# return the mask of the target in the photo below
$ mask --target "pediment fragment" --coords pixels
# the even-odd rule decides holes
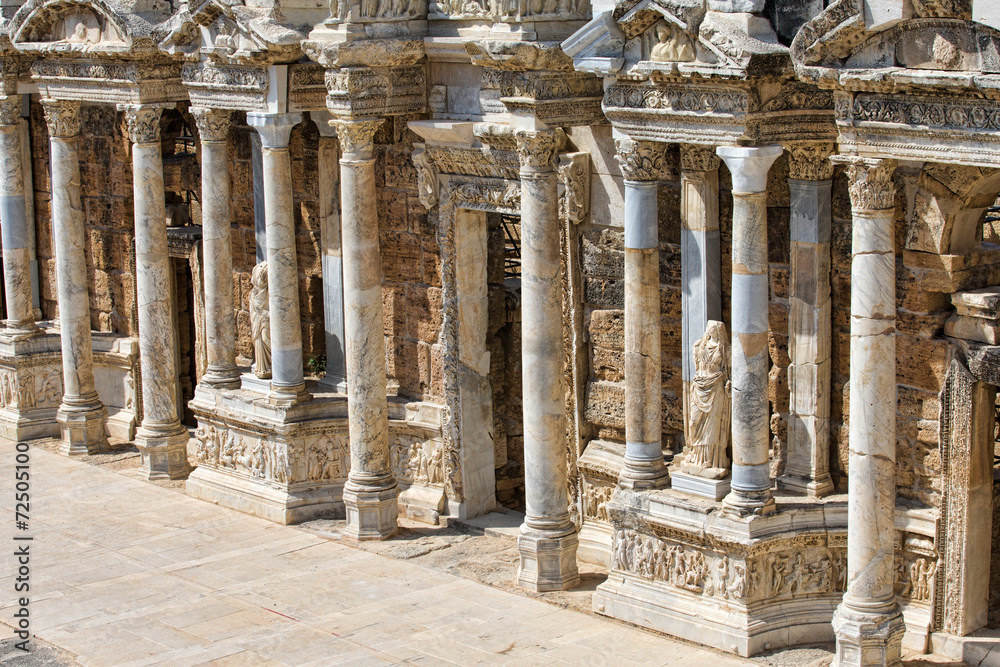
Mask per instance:
[[[163,26],[164,37],[160,42],[160,50],[173,55],[183,55],[193,59],[201,57],[224,62],[292,61],[301,56],[301,41],[305,36],[288,24],[279,10],[273,9],[250,8],[220,0],[207,0],[191,10],[183,7]]]

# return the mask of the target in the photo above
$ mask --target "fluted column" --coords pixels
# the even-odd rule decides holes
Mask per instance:
[[[42,99],[50,140],[51,182],[51,202],[63,370],[63,396],[57,415],[62,440],[61,451],[70,455],[91,453],[107,449],[106,423],[107,410],[100,400],[95,387],[89,296],[85,249],[86,243],[85,221],[81,201],[78,145],[80,132],[79,102]]]
[[[839,158],[847,164],[852,211],[851,332],[850,355],[848,550],[848,589],[832,620],[837,639],[836,664],[842,667],[878,667],[899,664],[904,623],[894,591],[896,397],[894,205],[895,189],[892,179],[896,161],[855,158]]]
[[[228,143],[231,112],[204,108],[192,108],[191,112],[197,124],[201,143],[201,166],[204,281],[206,319],[205,326],[207,345],[207,369],[200,382],[216,388],[236,388],[240,386],[240,379],[235,357],[236,337],[233,291],[233,265],[231,243],[230,189]]]
[[[349,429],[351,444],[351,469],[343,494],[347,515],[347,535],[360,540],[386,539],[397,531],[397,506],[398,488],[392,473],[389,454],[386,388],[385,343],[381,290],[382,282],[382,265],[379,244],[379,226],[372,138],[384,119],[333,120],[342,149],[341,178],[344,308]]]
[[[135,443],[142,457],[141,472],[147,479],[185,478],[191,470],[187,457],[188,432],[181,423],[177,371],[178,351],[175,336],[176,322],[165,216],[165,195],[160,138],[161,108],[142,105],[124,105],[124,110],[132,146],[132,153],[139,339],[144,419],[137,431]]]
[[[730,494],[724,500],[725,507],[739,514],[764,514],[774,511],[774,501],[770,490],[769,451],[768,358],[768,307],[769,303],[766,188],[769,166],[784,152],[780,146],[760,147],[718,147],[717,152],[732,174],[733,199],[731,324],[732,332],[732,434],[733,468]]]
[[[833,165],[829,158],[834,151],[833,141],[789,145],[791,221],[789,319],[789,356],[788,383],[790,392],[787,453],[784,473],[778,481],[783,488],[815,497],[829,494],[834,490],[829,469],[829,421],[832,336],[830,266],[831,201]]]
[[[247,113],[247,123],[255,128],[261,139],[264,183],[265,225],[267,250],[272,372],[269,400],[274,405],[289,406],[310,399],[305,390],[299,300],[299,288],[293,208],[290,155],[288,147],[292,128],[302,120],[301,114],[254,113]]]
[[[568,513],[565,392],[560,263],[560,222],[558,212],[558,180],[556,162],[565,138],[562,129],[541,131],[515,131],[520,164],[521,200],[522,337],[524,452],[526,513],[518,538],[520,557],[518,585],[537,591],[561,590],[575,587],[579,582],[576,555],[578,543],[577,533]]]
[[[23,155],[20,124],[22,103],[21,95],[0,98],[0,234],[2,238],[4,289],[7,315],[2,336],[9,341],[22,340],[41,334],[42,330],[36,325],[32,300],[31,273],[31,235],[27,219],[24,180]]]
[[[624,139],[616,141],[617,158],[624,176],[625,296],[625,425],[626,445],[623,466],[619,474],[619,485],[635,489],[661,488],[667,485],[669,477],[662,452],[660,314],[657,189],[666,160],[666,144]]]

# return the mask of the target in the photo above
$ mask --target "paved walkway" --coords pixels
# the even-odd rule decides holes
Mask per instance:
[[[41,639],[72,652],[82,665],[215,665],[480,664],[682,665],[686,667],[730,667],[755,663],[674,641],[613,622],[516,595],[409,562],[379,556],[291,527],[280,526],[184,496],[178,489],[165,488],[35,448],[32,452],[32,629]],[[10,528],[1,531],[2,588],[0,621],[9,624],[13,612]],[[3,522],[12,527],[12,457],[7,449],[0,464]]]

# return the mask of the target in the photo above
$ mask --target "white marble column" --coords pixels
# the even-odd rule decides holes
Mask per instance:
[[[733,198],[731,325],[732,333],[732,421],[733,468],[730,494],[724,500],[724,506],[739,514],[766,514],[774,511],[769,467],[768,338],[769,273],[768,266],[766,186],[769,167],[784,152],[780,146],[759,147],[719,147],[716,152],[726,164],[732,176]]]
[[[351,468],[343,494],[347,515],[346,535],[359,540],[387,539],[397,532],[397,506],[398,488],[390,465],[386,386],[385,341],[381,290],[382,275],[373,148],[373,138],[383,118],[333,120],[341,146],[341,187],[346,360],[349,427],[351,446]]]
[[[22,97],[17,95],[0,98],[0,236],[2,240],[3,258],[4,294],[7,313],[2,336],[9,341],[23,340],[41,334],[42,330],[36,325],[32,297],[31,268],[31,249],[33,236],[27,219],[20,120],[21,121]]]
[[[829,420],[832,336],[830,266],[831,201],[833,166],[828,157],[835,151],[833,141],[789,145],[791,218],[790,233],[789,356],[788,380],[790,392],[787,453],[784,473],[778,481],[782,488],[814,497],[824,496],[834,491],[829,469]]]
[[[192,108],[191,112],[197,124],[201,145],[202,225],[205,304],[205,320],[207,368],[200,382],[216,388],[239,388],[240,378],[235,356],[236,340],[235,315],[233,292],[233,266],[231,240],[230,190],[228,144],[231,112],[204,108]]]
[[[848,165],[849,190],[852,203],[851,339],[850,356],[848,550],[848,589],[832,620],[837,639],[836,662],[840,667],[876,667],[900,664],[901,643],[905,625],[894,591],[896,404],[895,296],[894,207],[895,189],[892,178],[896,161],[855,158],[837,158]]]
[[[657,189],[666,159],[666,144],[623,139],[616,141],[617,158],[624,176],[625,314],[625,425],[626,445],[623,466],[619,474],[619,484],[627,488],[638,489],[661,488],[667,485],[669,478],[662,451],[661,397],[662,393],[661,364]]]
[[[123,105],[132,147],[132,152],[139,339],[144,419],[137,431],[135,443],[142,457],[141,472],[148,479],[177,479],[186,477],[191,469],[187,457],[188,432],[180,421],[177,362],[176,317],[173,295],[165,213],[165,196],[160,139],[161,108],[142,105]]]
[[[107,410],[100,400],[95,387],[86,255],[86,231],[80,191],[80,172],[78,146],[80,131],[79,102],[42,99],[50,140],[51,180],[51,202],[63,369],[63,396],[57,415],[62,441],[61,452],[71,455],[93,453],[107,448],[106,422]]]
[[[517,130],[515,134],[520,162],[521,202],[522,337],[524,453],[526,514],[518,536],[519,558],[518,585],[537,591],[564,590],[580,584],[576,556],[578,537],[568,512],[567,419],[565,404],[565,378],[562,321],[562,292],[560,250],[560,221],[558,213],[558,180],[556,165],[565,137],[562,129],[539,131]]]
[[[301,114],[275,114],[254,112],[247,114],[247,123],[255,128],[261,139],[264,184],[265,224],[267,250],[272,369],[271,388],[268,398],[272,404],[286,407],[308,400],[311,396],[305,391],[299,299],[299,287],[293,207],[290,156],[288,146],[292,128],[302,120]]]

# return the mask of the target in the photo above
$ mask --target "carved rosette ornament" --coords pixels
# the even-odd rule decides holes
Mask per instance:
[[[81,129],[79,113],[82,104],[78,101],[41,99],[49,135],[53,138],[70,138],[79,136]]]
[[[852,208],[856,211],[882,211],[895,209],[895,187],[892,177],[897,165],[896,160],[863,158],[838,156],[832,159],[837,163],[847,164],[848,185]]]
[[[625,179],[631,181],[657,181],[665,179],[667,168],[666,143],[643,141],[636,141],[628,139],[615,140],[616,152],[615,158],[618,162]]]
[[[367,118],[365,119],[336,119],[330,121],[330,125],[336,130],[343,155],[345,159],[372,159],[373,140],[375,134],[384,121],[384,118]]]
[[[721,164],[721,160],[716,153],[714,146],[706,146],[691,144],[682,144],[680,152],[682,170],[686,172],[709,172],[717,170]]]
[[[202,142],[224,142],[228,141],[230,126],[231,112],[227,110],[221,110],[199,107],[191,107],[191,113],[195,120],[200,137]]]
[[[10,96],[0,97],[0,126],[17,126],[21,118],[22,98],[19,94]]]
[[[160,142],[160,119],[162,112],[162,108],[143,105],[133,105],[120,105],[119,110],[124,111],[130,140],[135,144],[151,144]]]
[[[533,172],[544,173],[557,171],[558,165],[558,157],[565,141],[565,134],[562,129],[534,131],[526,130],[515,130],[516,148],[522,172]]]
[[[813,181],[829,180],[833,178],[835,164],[829,160],[835,152],[834,142],[815,142],[791,144],[785,147],[789,157],[789,177],[794,180]]]

